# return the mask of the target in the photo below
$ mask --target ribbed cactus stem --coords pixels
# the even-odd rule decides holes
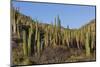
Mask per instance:
[[[27,56],[27,49],[26,38],[26,33],[27,32],[23,31],[23,50],[24,56]]]
[[[48,45],[48,29],[46,27],[45,39],[45,47],[49,46]]]
[[[31,37],[33,32],[32,29],[32,24],[30,25],[31,27],[30,26],[29,31],[28,42],[28,55],[31,55]]]
[[[15,11],[14,14],[14,21],[12,22],[13,24],[13,32],[16,33],[16,24],[15,19],[16,21],[15,15]]]
[[[90,56],[90,48],[89,44],[90,46],[89,41],[89,33],[86,33],[86,37],[85,46],[86,52],[86,56]]]
[[[38,31],[38,35],[37,44],[37,52],[39,56],[40,54],[40,33]]]
[[[79,45],[79,35],[80,37],[79,30],[76,35],[77,46],[78,50],[80,48]]]
[[[66,40],[67,46],[69,49],[69,34],[67,29],[66,34]]]
[[[37,42],[38,34],[37,36],[38,32],[38,23],[36,21],[36,26],[35,37],[35,42]]]
[[[18,37],[20,40],[20,36],[19,27],[19,22],[20,18],[18,18],[17,21],[17,26],[16,24],[17,32]]]
[[[95,35],[93,31],[91,36],[92,38],[91,48],[92,50],[95,44]]]

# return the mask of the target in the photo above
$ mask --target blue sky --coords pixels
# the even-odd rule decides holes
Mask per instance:
[[[70,28],[78,28],[85,24],[86,24],[93,19],[95,19],[95,6],[85,6],[75,5],[65,4],[67,5],[61,4],[55,4],[41,3],[27,2],[21,2],[13,1],[12,3],[13,7],[19,7],[21,13],[25,15],[29,16],[33,19],[38,19],[40,22],[45,23],[51,24],[49,23],[54,22],[54,18],[59,15],[61,20],[61,24],[63,27],[67,27],[68,24]]]

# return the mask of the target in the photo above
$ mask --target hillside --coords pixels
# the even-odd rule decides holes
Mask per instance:
[[[89,24],[84,25],[79,29],[83,30],[85,27],[86,29],[91,28],[91,31],[95,32],[96,30],[96,20],[94,19],[92,20],[88,23]]]
[[[75,29],[65,28],[61,26],[61,21],[58,15],[54,20],[53,24],[45,24],[38,21],[40,20],[35,19],[31,19],[31,17],[21,14],[19,10],[12,9],[11,12],[11,34],[12,54],[12,64],[15,65],[19,65],[36,64],[40,64],[57,63],[69,62],[84,61],[95,61],[96,59],[95,60],[96,38],[96,29],[95,24],[96,24],[95,20],[90,21],[88,24],[84,25],[80,28],[79,29]]]

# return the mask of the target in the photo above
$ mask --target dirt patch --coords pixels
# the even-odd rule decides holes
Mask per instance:
[[[41,56],[40,57],[36,56],[35,56],[32,58],[36,61],[33,61],[38,64],[42,64],[53,63],[58,63],[63,62],[71,56],[70,51],[69,49],[62,47],[54,47],[56,48],[50,47],[46,47],[48,48],[45,48],[41,54]],[[36,58],[37,58],[37,59],[36,60]]]

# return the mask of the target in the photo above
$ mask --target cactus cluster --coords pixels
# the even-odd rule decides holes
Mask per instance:
[[[73,48],[73,47],[78,49],[82,49],[80,48],[85,47],[86,55],[86,56],[90,56],[91,52],[90,52],[93,48],[95,44],[95,33],[91,31],[91,27],[89,27],[89,29],[85,28],[85,26],[83,30],[79,29],[70,29],[68,25],[67,28],[65,28],[61,27],[61,21],[59,16],[56,17],[54,22],[54,26],[53,24],[50,25],[46,24],[48,25],[43,25],[39,23],[40,22],[36,20],[30,21],[29,22],[30,18],[26,19],[28,18],[22,15],[20,15],[15,11],[13,11],[13,14],[14,18],[12,24],[12,32],[17,34],[19,39],[22,39],[23,50],[23,54],[26,56],[28,56],[32,55],[33,51],[32,53],[32,49],[34,49],[35,53],[33,54],[37,53],[35,54],[40,55],[42,52],[43,48],[45,48],[49,46],[55,47],[56,46],[60,46],[58,45],[64,46],[68,48]],[[75,45],[76,43],[76,47],[74,47]],[[34,37],[31,36],[34,35]],[[34,48],[32,47],[33,45],[34,47]],[[16,17],[17,15],[17,19]],[[35,40],[32,40],[33,39]],[[33,41],[35,42],[32,42]]]

